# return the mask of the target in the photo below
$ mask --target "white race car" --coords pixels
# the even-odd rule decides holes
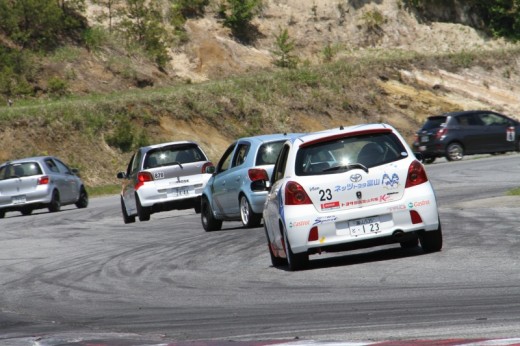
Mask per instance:
[[[401,135],[392,127],[386,124],[368,124],[317,132],[287,141],[281,150],[272,174],[270,191],[263,211],[264,225],[273,266],[280,266],[287,263],[290,270],[305,269],[309,260],[309,255],[324,252],[334,252],[397,243],[404,248],[415,247],[420,243],[425,252],[441,251],[442,245],[442,234],[435,193],[428,179],[423,165],[416,157]]]

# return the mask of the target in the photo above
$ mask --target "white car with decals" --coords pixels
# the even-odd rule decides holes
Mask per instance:
[[[368,124],[334,129],[306,135],[287,141],[281,151],[273,171],[270,189],[263,212],[264,223],[271,259],[274,266],[288,264],[290,271],[307,267],[310,255],[325,252],[334,252],[397,243],[404,248],[415,247],[420,244],[425,252],[441,251],[442,245],[442,233],[434,190],[427,176],[423,165],[416,157],[397,130],[386,124]]]

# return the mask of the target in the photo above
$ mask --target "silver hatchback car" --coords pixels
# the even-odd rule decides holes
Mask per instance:
[[[4,218],[6,212],[17,211],[25,215],[30,215],[34,209],[48,208],[49,212],[56,212],[60,210],[62,205],[74,204],[79,208],[84,208],[88,206],[88,195],[84,185],[78,174],[78,170],[70,168],[56,157],[48,156],[39,156],[9,161],[0,165],[0,218]]]
[[[124,223],[134,223],[136,216],[142,221],[149,221],[151,214],[163,211],[174,210],[180,210],[194,208],[196,212],[200,213],[200,197],[205,186],[211,175],[205,172],[207,167],[213,166],[201,148],[196,143],[187,141],[178,141],[158,144],[139,148],[132,157],[125,172],[118,172],[117,177],[123,180],[121,195],[121,206]]]
[[[223,221],[242,221],[243,226],[248,228],[257,227],[261,224],[263,208],[267,194],[265,182],[270,176],[280,150],[285,142],[289,139],[298,137],[302,134],[278,134],[264,135],[241,138],[229,146],[222,156],[213,172],[212,176],[203,192],[201,210],[201,220],[204,230],[208,232],[221,229]]]

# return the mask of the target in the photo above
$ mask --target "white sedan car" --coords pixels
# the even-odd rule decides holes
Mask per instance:
[[[442,245],[442,233],[435,195],[424,168],[400,134],[391,126],[384,124],[367,124],[309,134],[286,142],[281,150],[272,175],[270,192],[266,200],[263,215],[269,250],[273,266],[288,265],[290,271],[306,268],[311,254],[341,251],[397,243],[406,248],[418,246],[419,242],[425,252],[441,251]]]

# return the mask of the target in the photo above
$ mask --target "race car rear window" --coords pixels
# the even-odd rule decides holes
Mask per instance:
[[[144,169],[174,165],[175,164],[183,164],[202,161],[207,161],[207,158],[197,145],[191,144],[184,144],[180,145],[167,146],[151,150],[145,154]]]
[[[395,134],[388,132],[384,133],[365,134],[349,137],[335,138],[330,141],[321,142],[300,148],[297,154],[295,165],[295,169],[296,175],[302,176],[340,173],[355,167],[368,169],[380,165],[403,159],[408,155],[406,150],[401,142]]]
[[[435,129],[440,127],[444,124],[446,123],[447,117],[445,116],[434,116],[428,118],[422,128],[422,130],[428,130]]]

